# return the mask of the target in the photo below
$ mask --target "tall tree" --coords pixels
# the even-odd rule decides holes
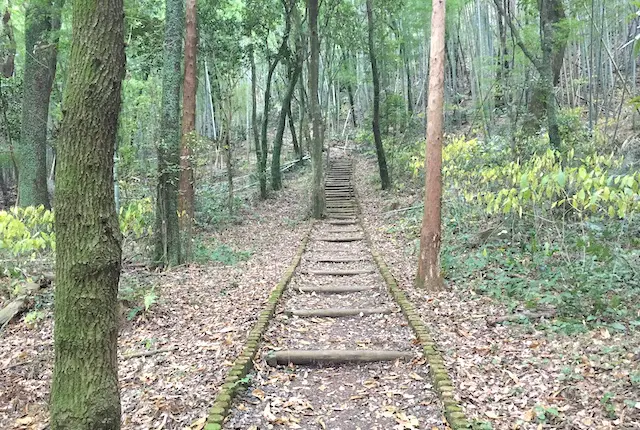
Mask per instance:
[[[500,15],[504,17],[510,29],[515,42],[521,49],[524,54],[535,67],[540,77],[540,81],[534,92],[530,109],[535,116],[539,116],[539,106],[543,106],[546,112],[549,137],[552,147],[560,150],[561,142],[557,117],[557,105],[554,88],[559,81],[568,37],[568,33],[561,25],[566,17],[562,0],[537,0],[540,17],[540,38],[542,53],[542,59],[537,56],[524,41],[513,18],[503,6],[500,0],[493,0]]]
[[[60,28],[61,2],[50,0],[35,0],[28,3],[25,15],[25,61],[23,83],[24,87],[20,144],[16,148],[18,168],[18,202],[19,206],[42,205],[50,207],[47,184],[46,148],[50,97],[56,70],[58,33]]]
[[[187,261],[191,259],[191,246],[194,215],[194,175],[191,161],[192,157],[192,148],[195,138],[196,100],[197,82],[196,75],[198,42],[197,27],[197,0],[187,0],[186,5],[185,59],[183,94],[182,141],[180,160],[179,207],[181,226],[180,230],[183,234],[184,244],[184,256]]]
[[[429,84],[427,116],[427,132],[425,166],[425,181],[424,212],[421,230],[419,264],[416,280],[416,286],[425,288],[430,291],[437,291],[444,288],[440,267],[441,223],[442,177],[442,151],[444,108],[444,75],[445,53],[445,0],[432,0],[431,38],[429,72]]]
[[[51,428],[55,430],[116,430],[120,428],[120,404],[117,371],[117,294],[121,263],[121,235],[115,207],[113,181],[113,159],[121,100],[121,84],[125,71],[123,0],[73,0],[73,34],[68,76],[63,102],[63,117],[57,154],[55,211],[56,251],[55,328],[55,359],[52,390]]]
[[[182,36],[184,28],[184,15],[183,0],[166,0],[165,21],[165,27],[162,80],[163,80],[162,91],[161,140],[158,148],[158,186],[155,233],[156,239],[156,261],[165,265],[178,265],[181,261],[181,250],[178,211],[179,156],[181,139],[180,116],[180,98],[182,47]]]
[[[295,3],[291,9],[291,13],[296,26],[296,34],[295,43],[296,49],[294,53],[289,53],[288,58],[288,85],[282,103],[281,109],[279,114],[276,135],[274,140],[271,169],[271,182],[273,191],[282,189],[282,177],[280,169],[280,162],[282,145],[287,116],[290,112],[291,104],[299,76],[302,70],[303,52],[301,34],[301,21]]]
[[[318,219],[322,218],[324,210],[324,195],[322,151],[323,147],[322,116],[320,109],[318,96],[319,74],[319,52],[320,46],[318,34],[318,13],[319,11],[318,0],[307,0],[308,13],[310,52],[310,57],[308,66],[309,88],[309,101],[312,125],[312,148],[311,152],[312,166],[312,187],[311,202],[312,214],[314,218]]]
[[[380,175],[382,189],[388,189],[391,184],[386,161],[386,158],[382,142],[380,128],[380,79],[375,52],[374,39],[374,34],[375,30],[373,12],[373,0],[366,0],[366,6],[368,29],[368,44],[369,56],[371,65],[373,82],[373,112],[372,125],[375,145]]]

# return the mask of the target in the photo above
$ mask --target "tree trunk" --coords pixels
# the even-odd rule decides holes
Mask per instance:
[[[120,405],[117,368],[117,342],[118,326],[117,295],[121,261],[121,235],[115,207],[113,181],[113,161],[121,99],[121,83],[125,73],[123,1],[74,0],[73,5],[73,33],[68,76],[63,103],[63,118],[57,150],[55,216],[56,245],[55,332],[55,359],[51,397],[51,429],[56,430],[116,430],[120,428]]]
[[[297,157],[301,162],[304,156],[303,151],[302,145],[301,147],[301,142],[299,142],[295,127],[295,121],[292,114],[291,105],[287,112],[288,122],[289,128],[292,140],[292,143],[296,157]]]
[[[3,49],[0,49],[0,73],[6,78],[10,78],[14,75],[15,67],[16,43],[14,38],[13,25],[11,21],[11,14],[8,6],[5,10],[2,20],[2,32],[0,35],[1,40],[0,45]]]
[[[354,97],[353,90],[351,84],[347,84],[347,89],[350,106],[351,111],[352,121],[354,128],[358,128],[356,114]]]
[[[182,47],[182,37],[184,26],[183,0],[166,0],[164,52],[162,100],[162,114],[160,127],[161,141],[158,147],[158,170],[159,174],[155,232],[156,238],[155,258],[157,262],[169,266],[181,264],[181,250],[178,211],[179,156],[181,136],[180,123],[180,98]]]
[[[282,187],[282,178],[280,168],[280,164],[281,152],[287,114],[290,109],[291,102],[297,81],[301,70],[301,66],[297,58],[292,63],[290,67],[289,78],[289,82],[282,104],[279,116],[277,129],[273,147],[271,170],[271,182],[273,190],[280,190]]]
[[[382,189],[388,189],[391,185],[383,146],[381,136],[379,120],[380,116],[380,87],[379,72],[377,67],[377,63],[374,50],[374,33],[373,8],[372,4],[373,0],[366,0],[367,17],[368,27],[368,43],[369,55],[371,64],[373,81],[373,115],[372,124],[376,151],[381,180],[381,185]]]
[[[551,146],[558,151],[561,147],[561,141],[557,119],[557,106],[555,96],[555,87],[559,82],[568,35],[564,30],[556,28],[565,18],[562,0],[539,0],[541,33],[542,61],[540,73],[543,87],[541,96],[546,107],[548,131]]]
[[[198,42],[197,29],[197,0],[187,0],[186,5],[185,59],[183,94],[182,141],[180,160],[179,196],[180,230],[183,234],[184,252],[184,260],[189,261],[191,257],[191,245],[193,233],[194,211],[194,174],[191,161],[192,157],[192,147],[195,140],[196,99],[197,85],[196,75]]]
[[[442,151],[444,108],[443,102],[444,96],[445,29],[445,0],[432,0],[431,41],[429,71],[429,89],[428,96],[426,157],[425,162],[425,185],[424,212],[421,230],[419,263],[416,284],[420,288],[425,288],[430,291],[438,291],[444,288],[440,267],[441,221],[442,180],[441,172],[442,166]]]
[[[252,107],[251,117],[252,127],[252,133],[254,142],[256,157],[256,165],[260,186],[261,197],[266,199],[266,182],[260,174],[261,172],[261,166],[262,154],[258,129],[257,110],[257,77],[255,61],[255,56],[252,44],[249,47],[250,65],[251,75]]]
[[[312,216],[317,219],[321,219],[324,211],[323,163],[322,156],[323,140],[322,125],[322,115],[320,111],[318,95],[319,75],[319,56],[318,17],[318,0],[307,0],[309,24],[310,44],[309,75],[309,101],[312,125],[312,150],[311,154],[312,162],[312,191],[311,200]]]
[[[18,202],[19,206],[43,205],[50,208],[47,184],[46,148],[50,97],[56,70],[58,33],[60,27],[61,5],[55,4],[49,0],[41,2],[32,2],[28,4],[25,14],[25,48],[26,52],[23,85],[24,85],[21,134],[20,144],[15,147],[19,172]]]

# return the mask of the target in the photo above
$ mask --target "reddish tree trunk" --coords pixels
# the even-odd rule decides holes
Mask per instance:
[[[433,8],[431,26],[431,38],[428,107],[427,113],[428,117],[425,168],[425,185],[424,212],[421,230],[419,265],[416,281],[416,285],[431,291],[437,291],[443,289],[444,285],[440,272],[441,216],[442,184],[441,170],[442,166],[442,148],[444,112],[443,108],[444,90],[445,32],[445,0],[432,0]]]
[[[187,261],[191,259],[191,246],[194,212],[194,176],[191,163],[192,153],[191,147],[195,137],[196,95],[197,83],[196,79],[197,33],[197,0],[187,0],[186,5],[185,58],[185,65],[183,89],[182,143],[180,157],[179,206],[180,219],[184,240],[184,254]]]

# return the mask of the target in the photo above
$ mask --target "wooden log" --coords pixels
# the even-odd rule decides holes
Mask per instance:
[[[352,286],[338,285],[336,286],[315,286],[299,287],[298,290],[305,293],[314,293],[336,294],[369,291],[377,288],[373,286]]]
[[[404,351],[372,350],[284,350],[269,353],[266,357],[266,362],[271,366],[295,364],[293,365],[333,365],[349,363],[362,363],[384,361],[407,360],[411,360],[418,357],[415,353]]]
[[[308,270],[304,272],[309,275],[326,276],[352,276],[366,274],[370,274],[375,273],[375,269],[355,269],[351,270]]]
[[[336,219],[334,220],[330,220],[326,221],[327,224],[332,225],[351,225],[358,224],[357,220],[342,220]]]
[[[20,296],[10,302],[4,308],[0,310],[0,329],[4,328],[4,326],[10,322],[14,317],[26,309],[27,304],[27,300],[26,296]]]
[[[359,316],[381,314],[389,314],[394,311],[390,308],[327,308],[325,309],[309,309],[289,310],[285,310],[284,313],[289,316],[308,317],[344,317]]]
[[[366,261],[368,259],[365,257],[354,257],[348,256],[344,257],[336,256],[326,256],[322,257],[316,257],[313,261],[317,263],[346,263]]]
[[[332,229],[330,230],[326,230],[325,233],[330,234],[339,234],[358,233],[362,233],[362,230],[358,229]]]
[[[341,237],[321,237],[317,239],[317,240],[325,242],[349,242],[360,241],[364,239],[364,237],[362,236],[345,236]]]
[[[546,311],[536,312],[524,312],[516,314],[503,316],[499,317],[495,317],[487,318],[487,326],[493,326],[505,322],[509,322],[520,321],[526,319],[533,320],[545,318],[552,318],[556,315],[556,311],[551,309]]]

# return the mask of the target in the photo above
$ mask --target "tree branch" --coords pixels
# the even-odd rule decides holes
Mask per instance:
[[[493,0],[494,3],[500,15],[504,17],[509,27],[517,45],[518,45],[524,54],[532,63],[540,73],[542,66],[538,58],[528,49],[523,40],[516,25],[513,22],[510,15],[506,12],[500,3],[500,0]]]

